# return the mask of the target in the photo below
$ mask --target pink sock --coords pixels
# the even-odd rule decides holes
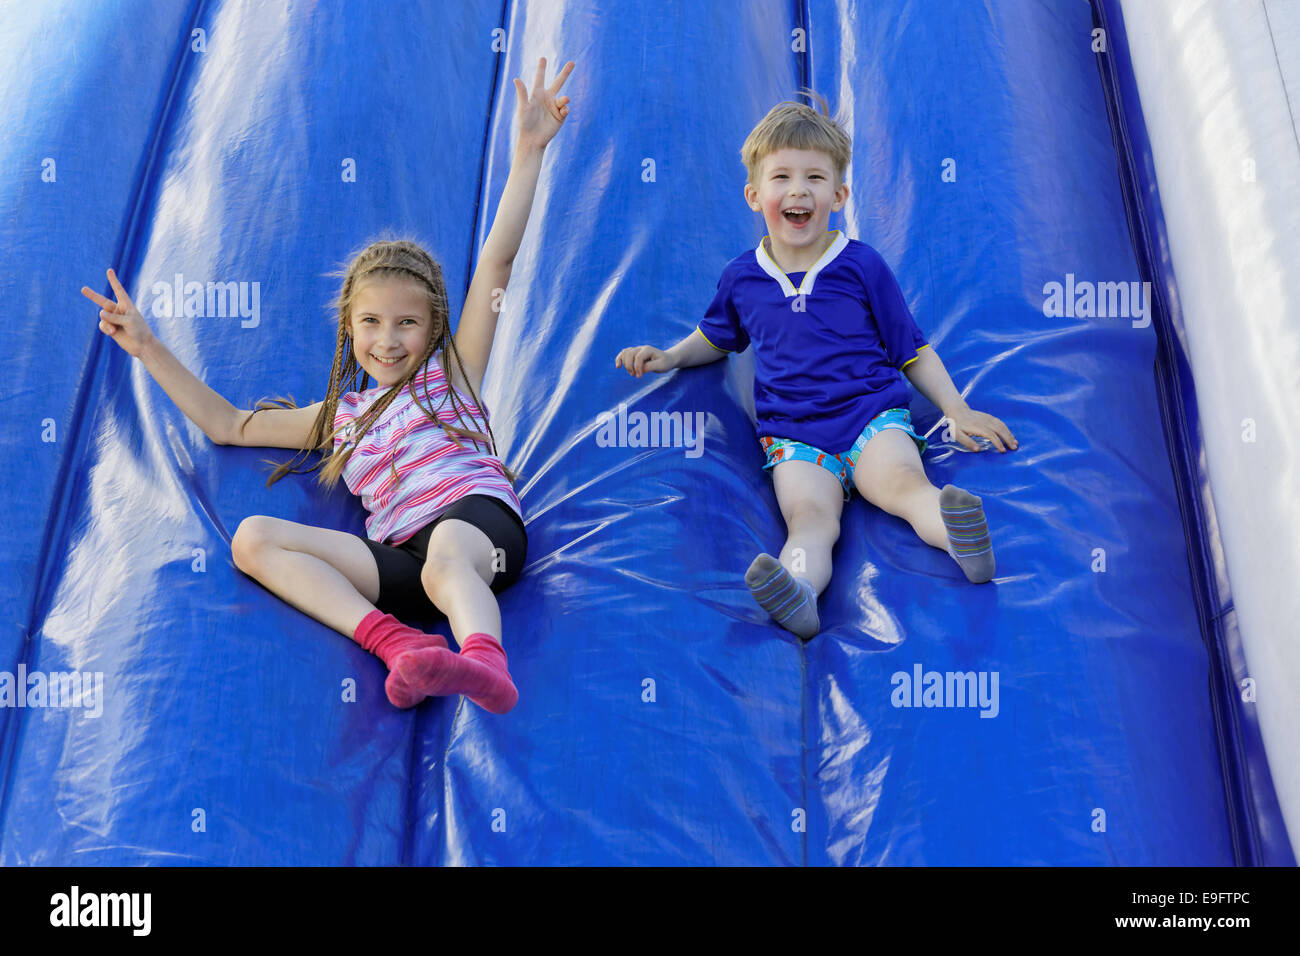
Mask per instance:
[[[398,676],[396,665],[399,657],[412,651],[423,649],[448,649],[444,638],[436,634],[429,634],[403,624],[391,615],[376,609],[362,619],[353,637],[358,644],[378,657],[387,665],[390,671],[385,683],[386,695],[395,707],[406,709],[420,703],[426,695],[412,688]]]
[[[500,643],[487,634],[477,633],[465,638],[459,656],[446,648],[427,648],[415,650],[402,655],[394,671],[413,692],[431,696],[462,694],[487,711],[498,714],[505,713],[514,707],[518,698],[517,690],[508,672],[506,655]]]

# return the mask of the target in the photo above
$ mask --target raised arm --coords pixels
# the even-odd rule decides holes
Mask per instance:
[[[516,122],[518,134],[511,167],[490,232],[480,252],[454,339],[470,384],[478,394],[492,348],[500,306],[525,229],[533,201],[545,148],[567,117],[569,96],[555,97],[574,67],[573,61],[567,63],[550,87],[544,86],[546,59],[540,58],[531,97],[519,78],[514,79],[517,96]]]
[[[182,412],[194,422],[215,443],[225,443],[237,410],[222,396],[204,383],[184,366],[153,333],[113,271],[109,268],[107,275],[117,301],[111,301],[83,285],[81,291],[83,295],[101,307],[99,328],[129,355],[139,358],[149,372]]]
[[[307,443],[322,403],[294,409],[272,408],[253,413],[238,409],[184,366],[153,333],[113,271],[109,268],[107,275],[117,301],[111,301],[85,286],[81,290],[83,295],[101,307],[99,328],[130,355],[139,359],[155,380],[182,412],[196,424],[213,443],[303,449]]]

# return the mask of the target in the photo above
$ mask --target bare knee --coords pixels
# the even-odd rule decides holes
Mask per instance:
[[[787,515],[787,529],[790,536],[815,537],[833,544],[838,538],[840,531],[840,516],[838,508],[829,508],[817,502],[805,500],[792,505]]]
[[[426,592],[435,605],[446,595],[447,591],[466,576],[478,577],[477,573],[470,562],[463,556],[453,551],[443,550],[436,550],[428,553],[425,563],[421,571],[421,580]]]
[[[909,467],[896,469],[890,473],[887,480],[878,484],[874,491],[872,503],[891,514],[911,521],[916,515],[917,508],[923,500],[929,501],[923,494],[933,488],[923,471]]]
[[[249,574],[264,553],[275,545],[274,527],[276,519],[259,515],[244,518],[237,528],[231,543],[232,555],[235,565],[242,571]]]

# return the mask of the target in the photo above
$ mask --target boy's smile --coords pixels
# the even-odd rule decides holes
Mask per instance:
[[[777,264],[787,273],[805,271],[815,264],[829,243],[827,229],[830,213],[842,209],[850,188],[844,183],[835,184],[835,169],[830,157],[820,151],[785,148],[771,153],[763,159],[758,184],[745,186],[745,196],[750,208],[763,213],[770,238],[771,253]]]
[[[365,281],[357,291],[353,301],[352,324],[354,354],[359,364],[381,386],[390,386],[401,382],[423,355],[429,340],[431,322],[427,297],[419,286],[412,282],[370,279]]]

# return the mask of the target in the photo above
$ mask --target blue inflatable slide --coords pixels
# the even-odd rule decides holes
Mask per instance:
[[[265,5],[247,0],[126,0],[113,4],[48,3],[9,12],[0,26],[3,273],[5,323],[0,677],[12,689],[0,708],[0,863],[8,865],[1214,865],[1295,863],[1258,735],[1234,690],[1194,456],[1183,443],[1197,410],[1177,350],[1177,303],[1161,292],[1119,319],[1058,315],[1044,303],[1048,283],[1160,281],[1149,172],[1118,2],[997,1],[505,2]],[[510,167],[515,77],[529,78],[543,55],[551,71],[572,58],[571,115],[550,147],[499,325],[484,392],[503,459],[516,472],[530,540],[527,569],[499,599],[519,705],[497,717],[456,696],[400,712],[385,700],[383,664],[235,568],[230,537],[255,513],[364,534],[364,512],[355,496],[319,491],[313,474],[265,484],[290,451],[215,445],[183,415],[142,366],[102,335],[82,284],[111,295],[103,270],[111,266],[179,361],[241,409],[272,395],[321,400],[334,350],[336,270],[360,244],[389,230],[419,239],[442,264],[456,316]],[[752,355],[635,379],[612,364],[626,345],[676,343],[700,321],[724,265],[763,237],[763,220],[744,204],[740,144],[769,109],[807,86],[826,96],[854,139],[849,203],[830,223],[879,250],[966,401],[1008,423],[1019,450],[967,452],[922,395],[911,402],[933,484],[957,483],[983,496],[997,553],[997,578],[978,587],[901,521],[855,497],[846,506],[818,636],[806,644],[769,621],[742,580],[755,553],[779,551],[786,530],[754,430]],[[599,424],[620,411],[696,415],[702,447],[605,447]],[[191,280],[253,290],[231,314],[151,317],[150,302]],[[974,671],[990,693],[963,706],[900,706],[900,680]],[[33,674],[95,679],[79,708],[24,699]]]

